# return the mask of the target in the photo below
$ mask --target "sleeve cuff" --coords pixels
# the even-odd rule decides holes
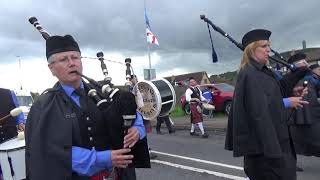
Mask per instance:
[[[146,135],[145,128],[144,127],[136,126],[134,126],[138,129],[139,133],[139,138],[140,140],[144,138]]]
[[[144,138],[146,135],[146,133],[145,128],[143,123],[143,119],[140,113],[138,113],[137,111],[136,116],[137,114],[135,122],[133,126],[134,127],[136,127],[138,129],[139,133],[139,138],[140,140]]]
[[[108,169],[111,169],[112,167],[111,152],[110,150],[105,150],[107,151],[100,151],[98,152],[97,150],[97,154],[96,161],[97,165],[105,167]]]
[[[287,108],[291,107],[291,102],[289,98],[283,98],[283,102],[286,109]]]
[[[23,116],[23,114],[19,114],[19,116],[15,118],[17,118],[17,125],[21,124],[25,124],[24,114]]]

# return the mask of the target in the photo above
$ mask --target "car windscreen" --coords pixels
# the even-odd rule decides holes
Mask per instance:
[[[228,84],[224,83],[221,83],[213,85],[220,90],[224,91],[225,92],[233,92],[234,91],[234,87]]]
[[[19,106],[31,106],[33,102],[32,97],[30,96],[17,96],[17,101],[18,99]]]

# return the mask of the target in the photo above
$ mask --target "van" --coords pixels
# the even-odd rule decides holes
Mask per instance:
[[[16,95],[20,108],[22,108],[22,111],[24,115],[24,119],[26,120],[31,107],[33,103],[33,99],[30,93],[22,92],[17,92]]]

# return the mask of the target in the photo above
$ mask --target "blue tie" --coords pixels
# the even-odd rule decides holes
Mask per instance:
[[[84,110],[88,109],[87,108],[87,96],[84,89],[80,88],[76,89],[73,91],[78,95],[79,95],[80,108]]]

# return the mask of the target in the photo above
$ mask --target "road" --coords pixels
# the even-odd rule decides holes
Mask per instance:
[[[231,152],[224,150],[224,146],[225,132],[209,132],[210,136],[207,140],[200,137],[190,137],[188,130],[180,130],[173,134],[158,135],[154,133],[148,135],[149,144],[152,149],[158,156],[156,159],[152,160],[152,169],[137,169],[137,179],[142,180],[223,180],[227,179],[236,180],[245,180],[245,174],[242,167],[243,165],[242,158],[233,158]],[[304,172],[297,172],[298,180],[320,180],[320,159],[315,157],[298,156],[298,165],[304,169]]]

